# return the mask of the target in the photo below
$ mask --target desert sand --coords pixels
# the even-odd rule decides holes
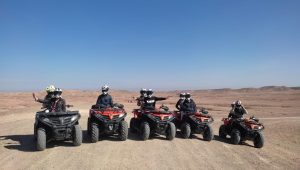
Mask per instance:
[[[212,142],[202,141],[202,135],[196,135],[191,139],[182,139],[179,134],[173,141],[166,140],[164,136],[154,137],[147,141],[141,141],[137,135],[129,133],[128,141],[122,142],[113,137],[104,137],[97,143],[93,144],[89,142],[86,132],[86,123],[90,106],[95,103],[99,92],[93,91],[68,90],[62,93],[68,104],[76,106],[70,110],[79,110],[82,116],[80,122],[83,132],[83,144],[78,147],[73,147],[71,142],[53,142],[48,145],[46,150],[41,152],[36,151],[33,135],[33,127],[35,112],[40,110],[41,105],[33,100],[30,92],[0,92],[0,169],[205,169],[300,169],[300,90],[288,88],[282,88],[266,87],[268,88],[231,90],[227,89],[190,91],[198,106],[206,108],[213,116],[215,120],[213,127],[215,138]],[[249,112],[248,117],[255,114],[266,127],[263,133],[265,137],[265,146],[261,149],[254,148],[252,142],[248,141],[242,145],[232,145],[226,140],[221,140],[218,136],[218,129],[221,124],[222,117],[226,117],[230,108],[230,104],[237,99],[241,100]],[[131,102],[132,98],[138,96],[138,92],[118,91],[111,91],[115,102],[124,104],[128,113],[127,122],[133,116],[131,111],[137,107],[135,102]],[[168,100],[157,103],[166,104],[172,111],[178,98],[179,91],[171,92],[157,92],[156,96],[171,96]],[[42,97],[46,94],[40,91],[37,96]]]

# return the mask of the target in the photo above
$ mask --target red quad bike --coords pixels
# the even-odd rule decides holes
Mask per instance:
[[[182,116],[182,120],[181,118],[181,114],[183,114],[179,111],[175,111],[174,113],[176,118],[174,120],[175,124],[178,129],[180,129],[181,134],[184,139],[190,138],[192,134],[202,134],[205,141],[210,141],[212,140],[214,136],[212,128],[210,125],[214,120],[213,119],[211,115],[209,115],[207,111],[203,110],[201,112],[191,113],[186,113]]]
[[[224,118],[221,120],[225,123],[219,127],[219,136],[222,138],[226,139],[227,134],[231,137],[231,143],[236,145],[243,141],[250,140],[254,141],[254,146],[257,148],[262,148],[264,144],[264,138],[262,134],[264,127],[262,123],[258,123],[260,121],[253,116],[249,119],[240,119]]]
[[[168,111],[156,110],[144,110],[136,109],[134,110],[133,111],[134,117],[131,119],[130,124],[130,131],[133,133],[138,133],[141,135],[141,139],[143,140],[147,140],[151,134],[152,135],[158,134],[161,135],[165,135],[167,140],[172,140],[175,138],[176,132],[176,128],[173,122],[174,117],[172,113]]]
[[[126,121],[125,120],[126,115],[127,115],[126,111],[122,108],[105,108],[101,109],[98,107],[94,105],[90,110],[87,126],[88,133],[91,139],[91,143],[96,143],[99,139],[100,134],[101,135],[113,135],[118,134],[119,138],[121,141],[125,141],[127,139],[128,135],[128,125]]]

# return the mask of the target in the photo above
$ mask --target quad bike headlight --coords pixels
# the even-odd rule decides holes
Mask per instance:
[[[125,114],[126,113],[123,113],[119,115],[119,118],[123,117]]]
[[[78,115],[76,115],[71,118],[71,122],[75,121],[78,117]]]
[[[171,115],[167,117],[169,118],[167,119],[172,119],[173,117],[173,115]]]

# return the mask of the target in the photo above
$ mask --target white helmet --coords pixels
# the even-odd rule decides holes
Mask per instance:
[[[56,98],[60,98],[62,93],[62,89],[58,88],[56,88],[54,92],[54,94]]]
[[[47,93],[52,92],[56,91],[55,90],[55,86],[54,85],[50,85],[48,86],[47,86],[45,90]]]
[[[242,104],[243,103],[239,100],[238,99],[235,103],[236,106],[241,106]]]
[[[101,90],[102,88],[102,91],[108,91],[109,90],[109,86],[107,85],[103,85],[105,86],[102,86]]]

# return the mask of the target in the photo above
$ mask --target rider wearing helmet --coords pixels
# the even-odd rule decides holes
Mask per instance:
[[[148,96],[147,95],[147,89],[144,88],[140,90],[140,97],[135,100],[137,100],[137,104],[138,106],[142,106],[143,105],[144,97]]]
[[[242,106],[242,102],[239,100],[237,100],[234,104],[228,116],[230,118],[243,118],[243,115],[248,113],[246,109]]]
[[[193,113],[197,112],[197,108],[195,102],[194,102],[192,98],[191,100],[191,95],[190,93],[186,93],[185,98],[185,99],[180,107],[180,111],[186,112]]]
[[[155,110],[155,106],[157,101],[165,100],[168,98],[160,97],[153,96],[153,92],[152,89],[148,89],[146,93],[147,95],[148,96],[144,97],[142,108],[144,110]]]
[[[47,95],[43,98],[45,99],[40,99],[34,95],[36,94],[34,93],[33,92],[33,97],[35,100],[35,101],[43,104],[43,108],[49,108],[51,105],[51,100],[53,97],[55,89],[55,86],[54,85],[51,85],[47,86],[45,90],[47,93]]]
[[[176,107],[179,111],[181,107],[181,106],[183,103],[185,99],[186,93],[180,93],[180,96],[178,97],[180,97],[177,103],[176,102]]]
[[[51,106],[50,111],[53,112],[66,112],[66,103],[64,99],[63,99],[61,95],[62,95],[62,89],[58,88],[56,88],[54,92],[54,96],[51,101]]]
[[[102,90],[102,94],[100,95],[99,96],[97,100],[96,105],[100,107],[101,108],[113,107],[113,102],[112,97],[108,94],[109,88],[109,86],[108,85],[104,85],[101,89]]]

